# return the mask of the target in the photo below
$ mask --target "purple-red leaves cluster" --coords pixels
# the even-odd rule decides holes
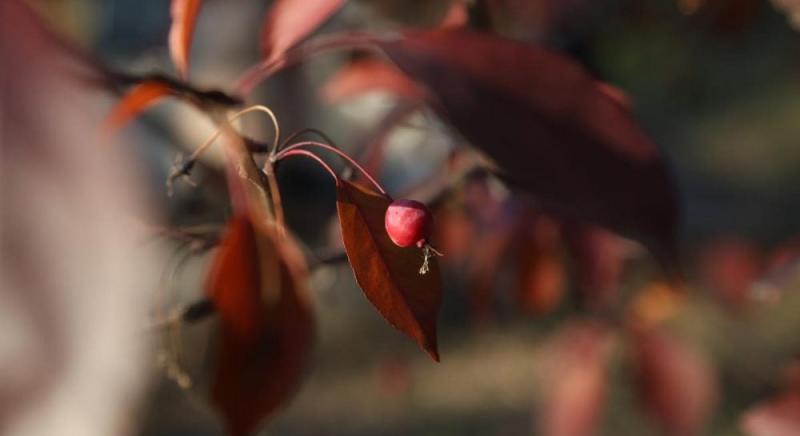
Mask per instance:
[[[301,255],[287,236],[280,236],[271,228],[253,223],[248,217],[241,216],[231,221],[210,270],[207,285],[207,293],[214,303],[221,323],[221,343],[218,351],[212,397],[215,406],[222,414],[228,431],[235,436],[251,434],[258,424],[276,410],[297,388],[305,371],[313,339],[313,319],[305,285],[305,265]]]
[[[638,126],[629,110],[607,92],[606,87],[569,58],[544,49],[490,35],[458,30],[436,30],[409,34],[404,38],[377,43],[392,61],[427,91],[432,108],[472,144],[490,157],[508,182],[533,194],[549,209],[601,224],[643,242],[665,263],[673,261],[678,206],[672,181],[658,151]]]
[[[369,300],[389,323],[414,339],[434,360],[439,361],[436,331],[436,323],[442,296],[440,272],[436,258],[430,258],[430,271],[426,274],[418,273],[423,259],[422,250],[416,247],[400,248],[392,242],[386,232],[384,222],[386,211],[392,201],[389,197],[341,179],[337,186],[337,209],[345,248],[357,282]]]

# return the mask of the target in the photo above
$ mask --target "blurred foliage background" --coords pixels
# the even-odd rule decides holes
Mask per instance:
[[[548,302],[527,309],[516,290],[518,277],[527,269],[519,254],[497,238],[523,208],[490,180],[466,182],[440,211],[440,238],[467,244],[446,244],[445,303],[440,323],[442,364],[433,364],[410,342],[385,324],[362,296],[346,263],[317,267],[312,276],[318,319],[318,345],[309,377],[290,405],[265,429],[265,434],[298,435],[503,435],[546,434],[554,382],[567,379],[557,364],[570,330],[604,332],[600,411],[596,434],[660,434],[664,427],[650,408],[637,356],[637,328],[628,328],[632,320],[663,329],[688,346],[708,370],[682,392],[687,398],[709,396],[707,410],[699,410],[699,434],[740,435],[740,415],[747,408],[793,386],[786,370],[800,354],[800,270],[797,260],[800,219],[800,36],[770,2],[759,0],[623,0],[503,1],[491,20],[493,32],[560,49],[577,59],[598,77],[619,87],[630,96],[635,114],[667,157],[679,186],[683,208],[682,248],[689,280],[687,296],[666,294],[648,255],[630,242],[621,242],[620,274],[614,284],[614,315],[592,313],[581,300],[575,262],[559,241],[549,246],[557,267]],[[212,157],[192,174],[200,189],[182,185],[170,199],[162,185],[177,154],[200,145],[212,126],[190,108],[163,102],[124,132],[125,144],[142,158],[137,164],[151,175],[150,195],[169,226],[222,225],[228,209],[218,161]],[[49,0],[41,8],[56,27],[104,60],[127,72],[171,71],[166,42],[170,20],[168,0]],[[325,103],[318,91],[349,56],[326,54],[280,74],[258,89],[257,99],[275,110],[286,132],[312,126],[326,132],[345,149],[356,149],[394,105],[392,96],[378,92],[335,105]],[[201,12],[192,53],[192,80],[200,86],[230,89],[237,75],[258,59],[258,33],[268,0],[208,1]],[[213,321],[184,327],[180,358],[195,386],[184,392],[153,366],[153,388],[135,424],[147,435],[219,435],[222,426],[200,399],[207,385],[209,338],[213,336]],[[326,174],[312,163],[288,161],[279,173],[291,228],[301,237],[311,259],[336,250],[334,188]],[[403,192],[436,172],[458,142],[429,114],[423,112],[391,133],[381,176],[390,192]],[[443,0],[354,0],[320,30],[320,34],[353,28],[381,32],[436,25],[449,5]],[[167,294],[169,304],[182,304],[200,297],[207,253],[184,262]],[[248,120],[245,128],[269,138],[267,124]],[[589,382],[576,382],[577,390],[598,390]]]

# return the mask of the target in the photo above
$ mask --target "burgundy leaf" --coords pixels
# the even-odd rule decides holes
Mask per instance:
[[[400,248],[391,241],[385,230],[384,218],[386,210],[392,201],[389,197],[343,180],[337,186],[337,208],[346,252],[357,281],[368,299],[391,325],[413,338],[434,360],[439,361],[436,331],[436,323],[441,302],[441,281],[438,263],[435,257],[430,259],[430,271],[424,275],[419,272],[423,259],[422,250],[416,247]]]
[[[313,339],[313,319],[305,285],[305,265],[296,247],[286,236],[278,236],[272,227],[254,225],[248,217],[238,217],[231,222],[214,259],[208,276],[207,291],[217,310],[221,325],[221,345],[218,354],[212,393],[213,403],[223,416],[228,431],[235,436],[252,434],[259,424],[280,407],[297,388],[305,370]]]
[[[646,244],[667,267],[673,266],[675,236],[678,216],[676,195],[671,178],[656,148],[638,126],[627,108],[608,93],[607,88],[569,58],[547,50],[494,36],[466,31],[436,30],[409,34],[405,38],[380,42],[382,49],[399,67],[426,89],[431,106],[469,141],[494,161],[506,181],[535,195],[548,209],[598,223],[635,238]]]
[[[268,61],[278,58],[293,46],[305,38],[344,5],[345,0],[276,0],[266,15],[262,29],[262,46],[264,58]]]
[[[202,2],[202,0],[172,0],[171,7],[171,15],[172,21],[169,34],[169,47],[171,57],[180,77],[185,80],[188,76],[188,68],[192,39],[197,18]]]

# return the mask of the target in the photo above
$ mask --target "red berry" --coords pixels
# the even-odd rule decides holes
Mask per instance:
[[[428,241],[433,225],[432,215],[426,206],[422,203],[412,200],[402,199],[400,200],[395,200],[388,208],[385,215],[385,228],[391,240],[397,245],[401,247],[408,247],[414,245],[422,248]]]

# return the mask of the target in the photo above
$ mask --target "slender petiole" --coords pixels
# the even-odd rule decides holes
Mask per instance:
[[[236,113],[228,119],[229,123],[235,121],[244,115],[251,112],[258,111],[265,113],[269,116],[273,124],[275,137],[273,143],[277,144],[280,138],[280,128],[276,116],[268,107],[261,105],[255,105],[244,109]],[[201,146],[196,149],[188,158],[189,161],[194,161],[221,135],[222,130],[219,126]]]
[[[334,179],[337,185],[339,184],[339,178],[333,169],[323,160],[318,156],[310,151],[299,149],[292,150],[288,150],[284,153],[280,153],[280,159],[292,156],[305,156],[315,160],[327,170]]]
[[[305,128],[294,132],[291,134],[278,145],[273,148],[272,154],[274,155],[292,141],[300,136],[304,134],[314,134],[320,137],[324,141],[334,147],[339,148],[331,138],[326,134],[320,130],[313,128]]]
[[[302,147],[307,146],[315,146],[332,152],[338,155],[360,171],[378,190],[382,194],[386,195],[386,191],[364,168],[348,155],[339,149],[328,144],[312,141],[305,141],[293,144],[283,149],[270,159],[273,161],[277,161],[284,157],[289,153],[296,151]]]

